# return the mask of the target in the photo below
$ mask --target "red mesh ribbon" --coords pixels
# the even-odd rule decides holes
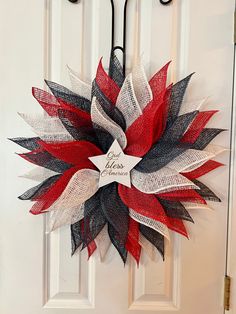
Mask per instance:
[[[168,200],[173,201],[191,202],[195,203],[206,204],[206,201],[194,190],[178,190],[166,193],[162,193],[158,194],[158,197]]]
[[[87,166],[88,164],[90,169],[92,167],[92,163],[88,160],[88,157],[96,156],[102,154],[102,152],[98,147],[91,143],[86,141],[76,141],[60,143],[46,143],[42,141],[39,141],[40,146],[41,146],[47,151],[55,157],[66,162],[74,165],[78,165],[82,164]]]
[[[119,185],[118,189],[119,195],[123,202],[128,208],[132,208],[135,211],[142,215],[150,218],[160,222],[166,225],[168,225],[168,217],[167,217],[163,208],[155,196],[151,194],[145,194],[141,192],[135,188],[134,187],[128,188],[122,185]]]
[[[186,173],[182,173],[184,176],[191,180],[196,179],[206,174],[207,173],[212,171],[222,166],[223,166],[223,164],[219,162],[212,160],[210,160],[205,163],[205,164],[198,168],[190,172]]]
[[[96,76],[96,82],[99,88],[106,97],[110,100],[113,105],[117,104],[116,103],[117,98],[120,91],[120,89],[118,85],[110,78],[104,69],[102,63],[101,59],[98,66]]]
[[[58,113],[59,118],[62,119],[66,120],[74,127],[78,129],[82,127],[92,128],[92,124],[91,117],[90,115],[83,111],[78,109],[76,112],[69,110],[63,109],[59,109],[57,115]]]
[[[163,132],[165,127],[167,114],[166,105],[168,101],[170,93],[170,87],[164,93],[160,94],[158,100],[150,102],[144,110],[142,115],[134,121],[134,123],[130,126],[126,132],[126,134],[128,145],[125,151],[126,154],[131,155],[138,157],[142,157],[149,151],[153,144],[160,137]]]
[[[142,215],[165,224],[168,228],[177,232],[187,237],[187,232],[183,223],[180,219],[178,219],[167,217],[165,212],[163,208],[155,195],[150,194],[150,195],[142,193],[133,187],[132,188],[128,188],[119,184],[119,194],[122,200],[126,205],[127,207],[131,208],[135,211]]]
[[[88,260],[90,258],[97,248],[95,241],[92,241],[88,244],[87,248],[88,256]]]
[[[60,99],[59,103],[58,99],[49,93],[36,87],[32,88],[32,93],[34,97],[48,114],[49,115],[53,117],[58,117],[58,110],[61,109],[68,110],[72,112],[77,113],[79,117],[83,118],[86,121],[91,121],[91,119],[90,114]]]
[[[55,183],[53,186],[42,195],[40,195],[40,197],[37,202],[33,205],[30,211],[31,213],[35,215],[40,214],[45,211],[57,200],[64,190],[69,182],[71,178],[78,170],[82,169],[82,167],[74,167],[64,172],[64,173]]]
[[[188,234],[184,224],[182,220],[180,219],[179,219],[168,217],[169,223],[168,227],[173,231],[174,231],[188,238]]]
[[[155,103],[159,98],[159,95],[164,91],[166,87],[167,75],[168,68],[171,62],[169,62],[160,70],[150,79],[149,84],[151,88],[153,95],[153,99]]]
[[[189,128],[184,135],[181,140],[181,142],[185,143],[189,143],[193,144],[197,139],[208,122],[212,117],[212,116],[219,111],[215,110],[213,111],[209,111],[199,112],[192,123]]]

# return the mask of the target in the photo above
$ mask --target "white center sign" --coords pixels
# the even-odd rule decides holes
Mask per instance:
[[[142,158],[134,157],[129,155],[125,155],[117,140],[115,140],[106,154],[88,158],[100,171],[99,188],[113,182],[117,182],[122,184],[128,187],[131,187],[130,171],[140,162]]]

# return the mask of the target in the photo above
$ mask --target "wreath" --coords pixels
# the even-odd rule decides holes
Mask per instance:
[[[139,264],[142,248],[149,254],[155,247],[164,259],[164,240],[170,238],[170,230],[189,237],[183,221],[194,222],[188,211],[193,208],[207,207],[207,200],[219,202],[221,200],[198,178],[223,165],[212,159],[223,150],[210,142],[224,130],[217,128],[205,128],[208,122],[217,111],[199,111],[203,101],[188,104],[183,99],[192,74],[175,84],[167,85],[167,74],[169,62],[148,81],[142,64],[135,65],[131,73],[125,77],[118,59],[113,55],[110,60],[109,73],[105,72],[101,60],[98,66],[96,76],[91,85],[83,82],[75,72],[69,69],[72,86],[72,90],[50,81],[45,81],[52,93],[36,88],[32,89],[33,95],[45,111],[44,115],[36,116],[19,114],[34,130],[36,137],[28,138],[15,138],[10,140],[30,151],[18,155],[39,167],[23,176],[41,182],[18,197],[22,200],[29,200],[34,202],[30,212],[35,215],[50,212],[50,231],[65,225],[71,225],[72,255],[79,249],[87,248],[89,258],[97,248],[103,258],[111,242],[125,263],[129,252]]]

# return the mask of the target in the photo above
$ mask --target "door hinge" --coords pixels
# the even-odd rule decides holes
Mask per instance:
[[[231,288],[231,277],[227,276],[225,276],[224,289],[224,309],[227,311],[231,310],[230,309],[230,304]]]

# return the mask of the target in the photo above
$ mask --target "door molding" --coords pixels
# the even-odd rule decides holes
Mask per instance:
[[[233,76],[232,99],[232,103],[231,132],[231,142],[230,149],[231,147],[229,162],[229,192],[228,199],[229,197],[228,208],[228,234],[227,238],[226,267],[226,275],[230,276],[232,279],[236,279],[236,247],[235,243],[236,239],[236,181],[236,75],[235,71],[236,67],[236,48],[234,48],[234,57]],[[230,307],[230,311],[226,311],[225,313],[234,314],[236,313],[236,293],[235,295],[236,288],[236,284],[235,280],[231,280],[231,290]]]

